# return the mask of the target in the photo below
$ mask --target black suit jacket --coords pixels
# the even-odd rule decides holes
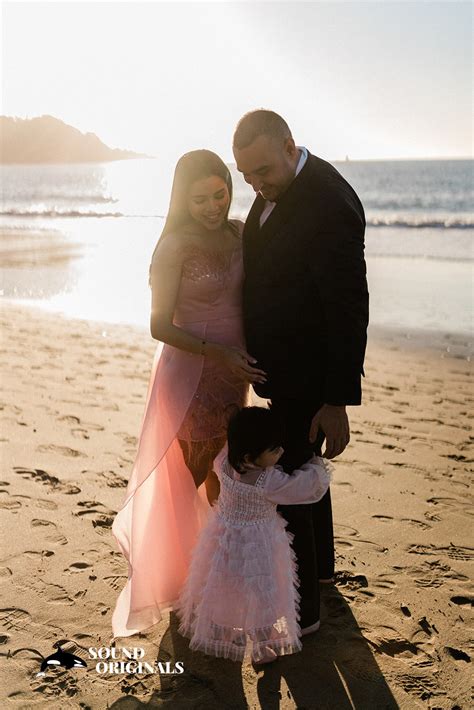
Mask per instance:
[[[368,294],[364,253],[365,218],[362,204],[351,186],[331,164],[309,154],[305,165],[278,202],[263,226],[259,228],[259,217],[265,205],[264,199],[258,194],[251,208],[243,233],[245,279],[244,284],[244,323],[248,352],[258,360],[258,365],[268,373],[267,384],[254,386],[261,397],[287,397],[295,399],[307,399],[335,405],[356,405],[361,403],[361,377],[365,352],[368,320]]]

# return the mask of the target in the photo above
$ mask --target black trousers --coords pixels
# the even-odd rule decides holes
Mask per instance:
[[[278,510],[288,523],[287,530],[294,535],[293,548],[297,559],[300,584],[300,626],[304,628],[317,622],[320,617],[320,601],[319,578],[328,578],[334,576],[334,546],[332,512],[330,490],[318,503],[295,505],[278,505]],[[280,417],[284,431],[284,453],[279,463],[289,474],[308,460],[313,453],[321,455],[321,447],[324,440],[324,434],[320,429],[316,440],[313,444],[309,442],[309,431],[312,418],[321,406],[322,402],[273,398],[270,403],[271,410]]]

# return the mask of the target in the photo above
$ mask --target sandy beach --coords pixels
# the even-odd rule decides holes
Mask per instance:
[[[2,311],[2,346],[3,398],[1,514],[3,535],[1,637],[3,707],[84,709],[157,707],[184,708],[361,708],[468,709],[472,649],[468,620],[474,597],[468,581],[474,556],[468,483],[471,461],[467,348],[463,338],[440,337],[428,341],[415,333],[402,335],[387,331],[371,334],[368,353],[363,407],[351,408],[352,440],[344,455],[337,459],[333,488],[337,562],[337,585],[323,588],[321,631],[304,639],[304,650],[256,673],[252,667],[189,652],[173,615],[140,636],[124,639],[122,646],[144,648],[146,662],[183,662],[183,674],[99,674],[87,649],[111,645],[111,611],[128,571],[109,529],[122,499],[134,456],[155,343],[144,329],[80,321],[7,304]],[[63,647],[87,661],[88,669],[57,669],[37,678],[41,658],[54,653],[53,642],[69,640]]]

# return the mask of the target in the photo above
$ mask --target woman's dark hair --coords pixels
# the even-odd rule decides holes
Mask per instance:
[[[177,231],[192,220],[187,204],[191,186],[194,182],[213,176],[217,176],[223,179],[226,184],[230,196],[229,209],[232,198],[232,181],[229,169],[218,155],[206,149],[201,149],[186,153],[179,159],[175,169],[169,207],[165,224],[152,256],[152,262],[159,241],[172,232]],[[228,222],[228,209],[224,219]]]
[[[252,406],[244,408],[239,411],[230,419],[227,432],[228,448],[228,459],[233,468],[240,473],[245,473],[244,466],[244,461],[246,454],[252,462],[266,450],[280,446],[283,440],[283,428],[280,421],[272,411],[265,408]]]

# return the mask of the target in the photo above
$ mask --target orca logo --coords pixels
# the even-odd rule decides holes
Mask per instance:
[[[87,668],[87,663],[79,657],[68,652],[62,650],[59,642],[57,645],[58,651],[43,659],[39,673],[37,673],[37,677],[46,675],[46,670],[56,667],[63,667],[67,669],[76,668]]]
[[[86,662],[81,658],[69,652],[63,650],[61,646],[67,643],[78,645],[74,642],[65,640],[61,640],[53,643],[53,648],[59,649],[54,653],[45,658],[37,649],[31,648],[19,648],[11,653],[8,653],[8,657],[13,657],[23,651],[27,651],[36,655],[41,659],[40,671],[35,676],[46,676],[46,671],[55,667],[62,667],[67,669],[78,668],[87,668]]]

